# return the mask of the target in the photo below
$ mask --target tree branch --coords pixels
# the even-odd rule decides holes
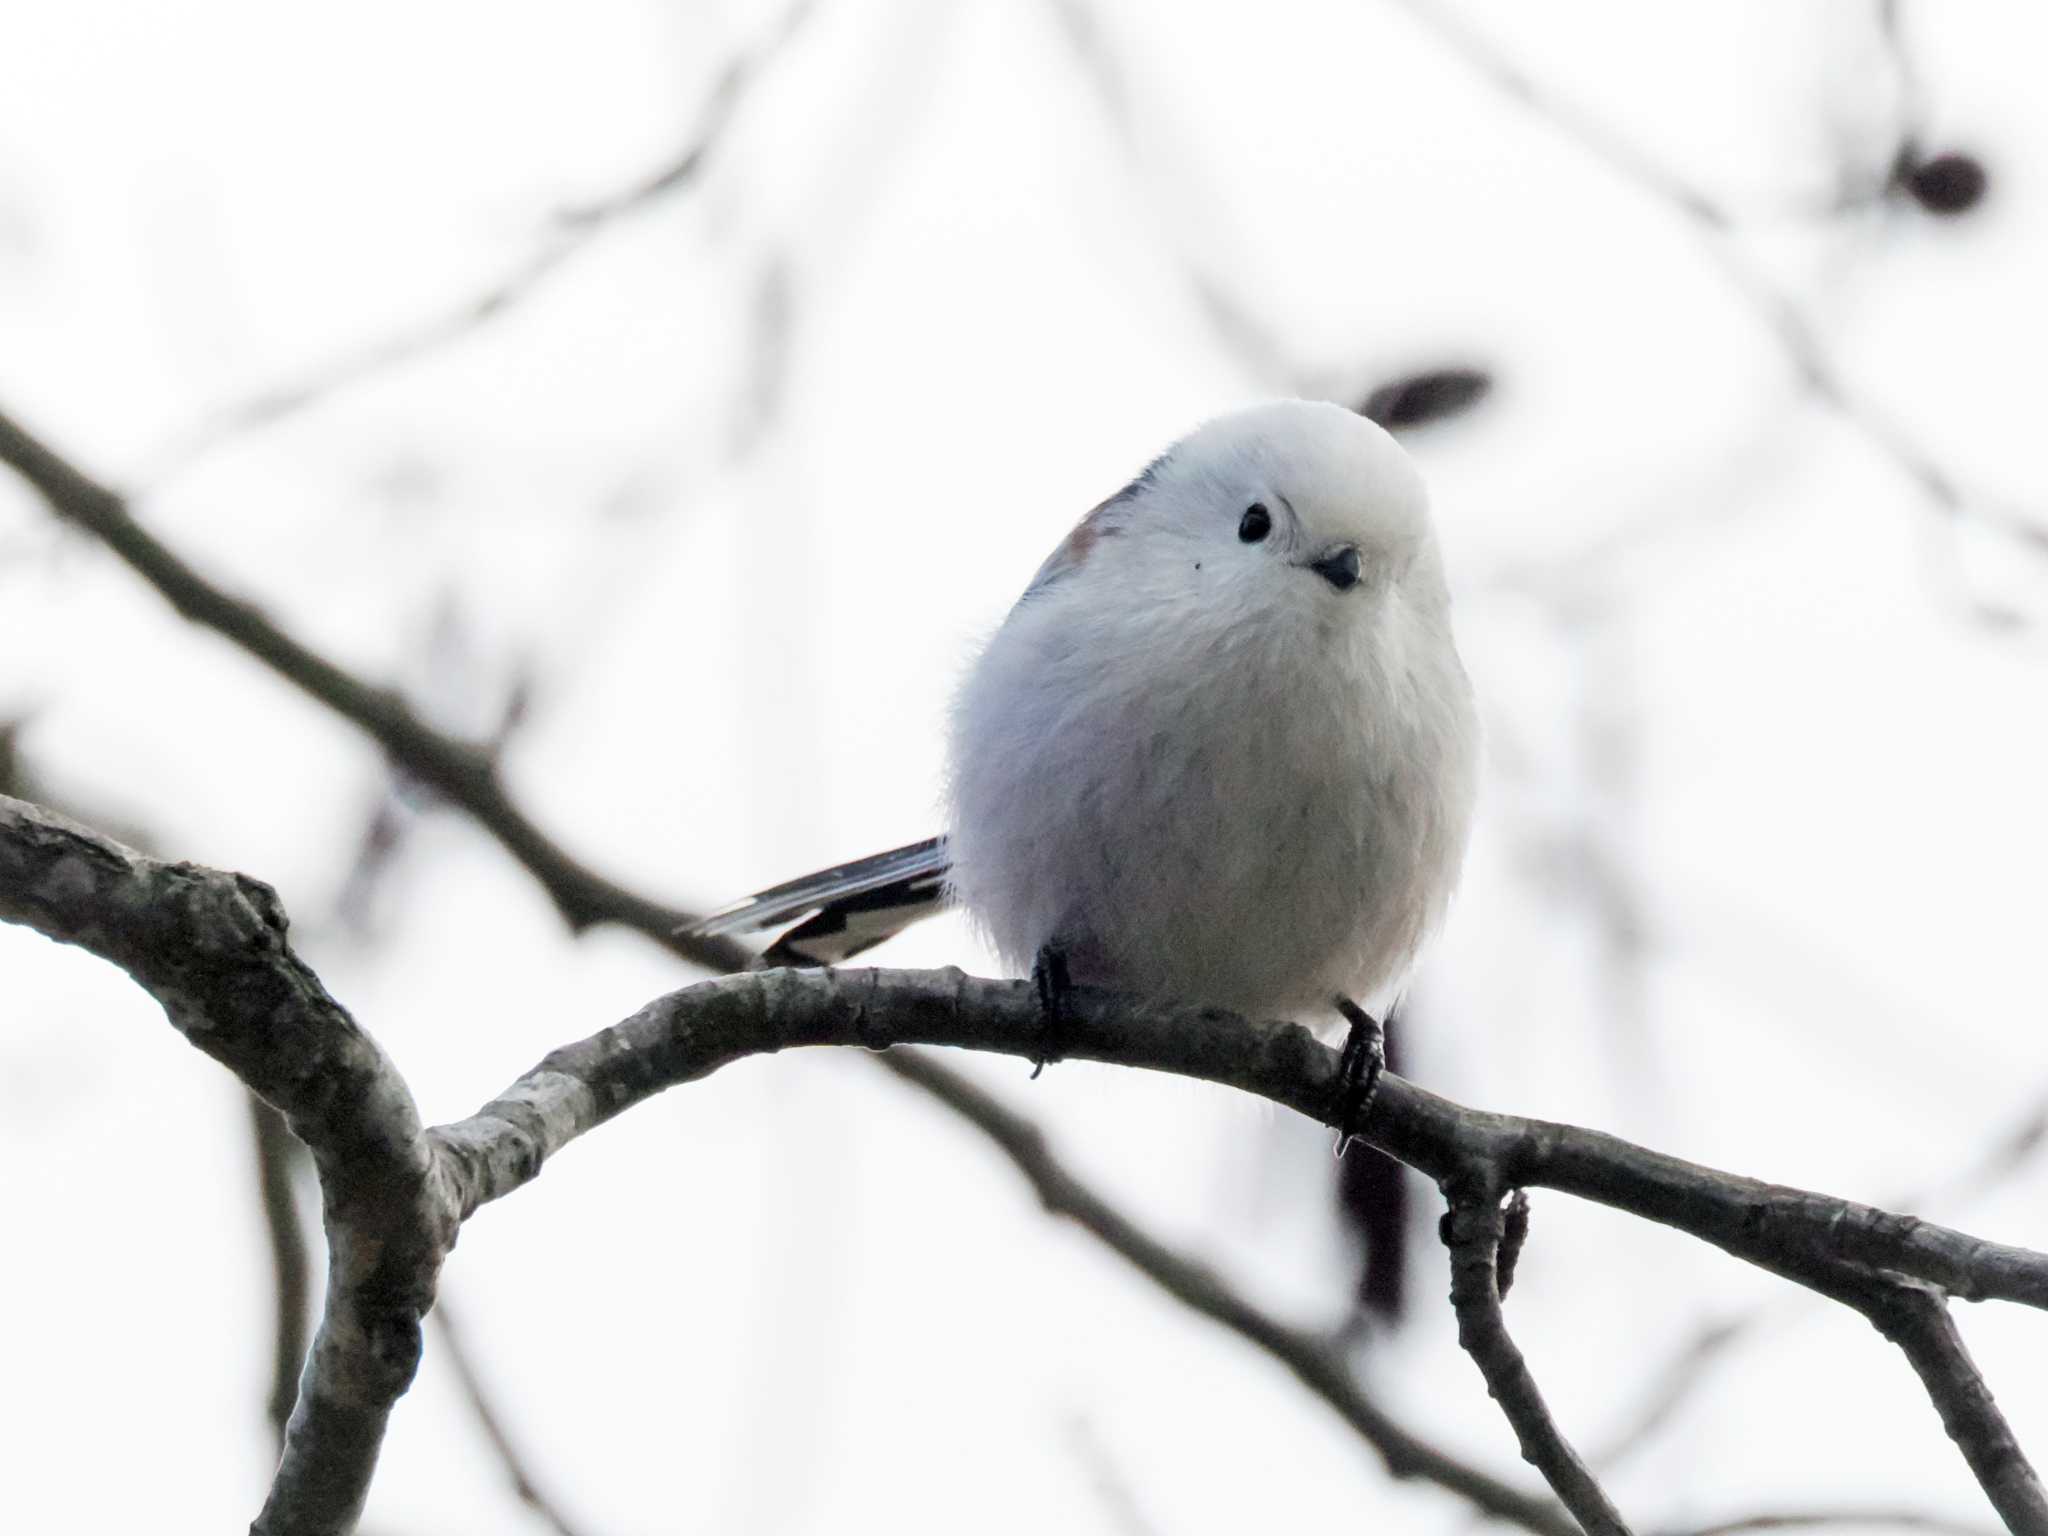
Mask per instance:
[[[299,1373],[306,1356],[310,1286],[310,1269],[306,1237],[293,1189],[292,1166],[297,1146],[281,1114],[252,1092],[247,1097],[256,1154],[259,1192],[271,1254],[275,1286],[275,1308],[272,1382],[266,1408],[282,1451],[289,1419],[297,1398]]]
[[[1561,1433],[1505,1323],[1500,1284],[1506,1224],[1499,1191],[1488,1184],[1452,1194],[1442,1233],[1451,1254],[1451,1301],[1458,1320],[1459,1342],[1480,1368],[1490,1392],[1516,1432],[1523,1458],[1540,1471],[1588,1536],[1631,1536],[1624,1520]]]
[[[1943,1297],[1933,1288],[1881,1277],[1867,1286],[1863,1300],[1851,1300],[1884,1336],[1899,1346],[1920,1378],[1947,1431],[2008,1528],[2021,1536],[2044,1536],[2048,1531],[2048,1496],[1963,1343]]]
[[[330,1255],[327,1308],[308,1359],[270,1496],[251,1531],[258,1535],[347,1533],[360,1511],[391,1406],[413,1377],[420,1351],[420,1323],[456,1225],[409,1091],[392,1064],[285,944],[285,915],[270,887],[244,876],[148,859],[27,803],[0,796],[0,920],[21,923],[114,962],[156,998],[180,1033],[283,1113],[292,1130],[312,1151],[320,1176]]]
[[[1673,209],[1692,229],[1717,270],[1770,333],[1806,394],[1836,415],[1906,478],[1936,513],[1951,520],[1971,520],[2002,535],[2035,561],[2048,561],[2048,524],[1976,495],[1905,424],[1860,391],[1827,346],[1810,315],[1793,296],[1765,276],[1737,247],[1734,222],[1720,200],[1644,152],[1636,141],[1544,87],[1494,43],[1435,0],[1397,0],[1401,8],[1456,55],[1494,91],[1557,131],[1640,193]],[[1881,5],[1877,24],[1903,78],[1910,75],[1893,11]],[[1899,120],[1900,144],[1893,147],[1875,184],[1883,188],[1899,153],[1909,147],[1915,110],[1909,105]],[[2001,623],[2006,615],[1979,607],[1976,618]],[[1912,95],[1911,78],[1904,78],[1903,92]]]
[[[801,1046],[950,1045],[1032,1059],[1042,1046],[1040,1005],[1028,982],[973,979],[958,971],[770,971],[718,977],[658,998],[621,1023],[555,1051],[469,1119],[423,1132],[398,1072],[285,945],[285,918],[269,888],[245,877],[147,859],[23,802],[0,797],[0,916],[113,960],[161,1001],[176,1027],[285,1113],[319,1167],[331,1253],[329,1299],[258,1536],[346,1531],[359,1509],[392,1402],[411,1381],[439,1266],[468,1214],[530,1181],[556,1150],[638,1102],[746,1056]],[[1859,1205],[1699,1167],[1578,1127],[1468,1110],[1388,1074],[1361,1138],[1455,1188],[1554,1187],[1675,1227],[1862,1310],[1906,1351],[1987,1493],[2018,1532],[2048,1531],[2037,1482],[1930,1291],[1900,1286],[1900,1275],[1966,1294],[2048,1306],[2048,1256]],[[1213,1008],[1147,1006],[1085,986],[1071,994],[1064,1055],[1162,1071],[1238,1088],[1328,1125],[1338,1104],[1339,1058],[1299,1024],[1255,1024]],[[1067,1213],[1139,1253],[1139,1234],[1047,1160],[1037,1171]],[[1229,1305],[1210,1278],[1155,1251],[1146,1260],[1213,1316]],[[1013,1160],[1032,1161],[1031,1137],[980,1103],[976,1123],[1009,1131]],[[1499,1233],[1483,1234],[1491,1266]],[[1251,1317],[1232,1324],[1258,1340]]]
[[[1935,1536],[1997,1536],[1987,1527],[1904,1508],[1845,1506],[1837,1509],[1768,1511],[1718,1520],[1707,1525],[1671,1532],[1666,1536],[1746,1536],[1750,1532],[1823,1529],[1843,1525],[1860,1528],[1879,1527],[1931,1533]]]
[[[1799,1298],[1782,1295],[1739,1314],[1720,1317],[1696,1329],[1693,1336],[1675,1349],[1644,1396],[1644,1405],[1634,1420],[1592,1459],[1607,1472],[1646,1444],[1679,1413],[1694,1392],[1733,1348],[1748,1341],[1774,1316],[1797,1304]],[[2032,1104],[1979,1154],[1932,1183],[1899,1191],[1885,1203],[1906,1211],[1949,1206],[1966,1199],[1981,1199],[2028,1164],[2048,1138],[2048,1098]],[[1794,1523],[1809,1523],[1822,1517],[1818,1512],[1807,1512]],[[1899,1524],[1901,1519],[1880,1520],[1873,1517],[1867,1524]],[[1767,1514],[1743,1518],[1766,1519]]]
[[[537,879],[573,932],[609,921],[649,934],[686,960],[710,969],[735,970],[752,960],[751,952],[732,939],[691,937],[677,932],[695,916],[605,881],[546,836],[509,797],[491,749],[441,734],[428,725],[397,692],[365,682],[303,644],[254,605],[212,584],[133,519],[122,497],[83,474],[10,418],[0,412],[0,459],[27,480],[59,517],[92,535],[146,581],[185,619],[222,635],[306,694],[362,729],[413,776],[464,809]]]
[[[444,1295],[437,1297],[431,1319],[440,1337],[440,1345],[469,1404],[517,1496],[555,1536],[576,1536],[575,1529],[549,1495],[540,1487],[497,1412]]]
[[[815,0],[794,0],[758,44],[733,59],[716,80],[690,141],[661,165],[613,192],[558,212],[543,240],[487,287],[441,313],[398,330],[291,381],[277,383],[217,413],[172,450],[171,466],[190,461],[235,434],[274,425],[337,393],[392,370],[476,332],[519,307],[601,235],[695,181],[720,147],[757,81],[794,38],[815,9]]]

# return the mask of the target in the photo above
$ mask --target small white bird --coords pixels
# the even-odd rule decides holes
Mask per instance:
[[[724,933],[799,923],[769,950],[771,960],[831,964],[863,951],[952,899],[964,907],[1009,965],[1034,967],[1052,1022],[1069,979],[1154,998],[1218,1005],[1255,1018],[1337,1007],[1353,1024],[1346,1072],[1368,1071],[1359,1108],[1377,1077],[1379,1027],[1352,1000],[1388,1003],[1449,900],[1462,860],[1474,799],[1479,731],[1469,684],[1451,638],[1448,591],[1419,474],[1385,430],[1327,402],[1279,401],[1233,412],[1198,427],[1082,520],[1047,560],[968,674],[951,713],[947,835],[777,886],[706,919],[697,932]]]

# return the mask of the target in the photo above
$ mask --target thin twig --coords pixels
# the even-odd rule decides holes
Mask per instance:
[[[1766,1308],[1760,1307],[1740,1317],[1716,1319],[1700,1324],[1689,1338],[1673,1352],[1657,1374],[1630,1421],[1611,1441],[1593,1454],[1592,1462],[1609,1473],[1650,1443],[1656,1434],[1674,1419],[1707,1378],[1711,1366],[1764,1322]]]
[[[339,392],[384,374],[472,334],[518,308],[600,236],[695,181],[716,154],[754,86],[812,15],[816,0],[794,0],[761,41],[730,62],[715,83],[688,144],[659,167],[616,190],[557,213],[540,243],[484,289],[437,316],[409,325],[291,381],[274,384],[222,410],[187,435],[157,466],[157,479],[209,451],[228,438],[280,423]]]
[[[1444,1239],[1451,1252],[1451,1302],[1457,1317],[1459,1342],[1478,1365],[1493,1396],[1516,1433],[1524,1459],[1536,1467],[1589,1536],[1630,1536],[1625,1521],[1560,1431],[1505,1323],[1499,1284],[1499,1265],[1506,1230],[1499,1190],[1484,1184],[1452,1196],[1444,1227]]]
[[[272,1379],[266,1407],[281,1452],[290,1416],[297,1398],[300,1373],[306,1357],[310,1295],[310,1254],[295,1195],[292,1174],[299,1148],[281,1114],[252,1092],[247,1097],[256,1154],[259,1196],[269,1242],[274,1278],[275,1310]]]
[[[1052,1152],[1039,1128],[927,1053],[893,1049],[871,1058],[879,1065],[957,1111],[995,1146],[1029,1183],[1048,1212],[1075,1222],[1178,1302],[1262,1349],[1340,1416],[1378,1454],[1388,1473],[1398,1479],[1420,1479],[1461,1495],[1477,1509],[1534,1531],[1569,1533],[1575,1529],[1556,1507],[1455,1459],[1399,1425],[1373,1401],[1341,1354],[1321,1335],[1288,1325],[1255,1307],[1204,1264],[1170,1247],[1076,1178]]]
[[[1107,1518],[1126,1536],[1161,1536],[1158,1526],[1146,1513],[1123,1470],[1102,1440],[1093,1423],[1083,1413],[1069,1415],[1065,1425],[1066,1435]]]
[[[441,1354],[452,1367],[464,1395],[517,1495],[556,1536],[577,1536],[577,1532],[550,1497],[537,1485],[526,1459],[510,1437],[481,1378],[453,1314],[446,1293],[439,1295],[429,1318],[439,1335]]]
[[[1649,1443],[1675,1417],[1708,1378],[1711,1368],[1777,1317],[1781,1318],[1811,1299],[1798,1293],[1780,1296],[1735,1315],[1722,1317],[1700,1326],[1687,1341],[1672,1352],[1630,1423],[1591,1459],[1608,1472]],[[1912,1191],[1901,1191],[1886,1201],[1887,1207],[1910,1212],[1938,1209],[1983,1196],[2020,1170],[2048,1139],[2048,1098],[2035,1102],[1984,1151],[1937,1182]]]
[[[1752,1532],[1824,1529],[1840,1526],[1879,1527],[1930,1533],[1934,1536],[1998,1536],[1990,1527],[1910,1509],[1882,1506],[1867,1507],[1847,1506],[1832,1509],[1766,1511],[1722,1519],[1706,1525],[1671,1530],[1662,1536],[1745,1536]]]
[[[1711,262],[1772,335],[1805,391],[1846,423],[1908,479],[1935,512],[1952,519],[1969,519],[2000,533],[2037,560],[2048,561],[2048,525],[1968,493],[1958,477],[1894,415],[1860,392],[1823,341],[1813,319],[1795,298],[1763,275],[1739,250],[1732,219],[1722,202],[1648,154],[1639,144],[1536,80],[1494,43],[1435,0],[1396,0],[1403,11],[1432,33],[1497,92],[1574,143],[1639,192],[1672,208],[1693,228]],[[1895,22],[1880,14],[1880,26],[1895,58],[1904,59]]]
[[[688,961],[713,969],[734,970],[749,962],[752,953],[733,940],[691,938],[679,932],[694,915],[626,890],[599,877],[544,834],[509,797],[490,747],[458,740],[434,730],[399,693],[361,680],[299,641],[254,605],[216,587],[134,520],[121,496],[85,476],[4,414],[0,414],[0,458],[24,477],[60,517],[94,536],[160,593],[184,617],[225,637],[304,692],[363,730],[419,780],[464,809],[540,882],[571,929],[578,932],[598,922],[613,922],[645,932]]]

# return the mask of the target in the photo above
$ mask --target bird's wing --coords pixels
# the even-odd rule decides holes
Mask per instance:
[[[763,957],[771,963],[830,965],[849,959],[938,910],[944,904],[944,884],[950,861],[944,838],[938,837],[808,875],[746,898],[697,922],[689,931],[699,936],[759,931],[789,923],[797,924],[777,939]]]

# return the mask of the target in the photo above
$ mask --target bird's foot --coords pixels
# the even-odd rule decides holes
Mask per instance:
[[[1071,1017],[1070,998],[1073,987],[1064,947],[1049,942],[1039,950],[1033,966],[1032,979],[1038,995],[1041,1013],[1038,1044],[1031,1079],[1036,1080],[1048,1063],[1060,1060],[1064,1051]]]
[[[1386,1064],[1385,1033],[1382,1024],[1346,996],[1335,997],[1335,1005],[1350,1025],[1340,1056],[1332,1118],[1337,1131],[1336,1154],[1340,1159],[1368,1117]]]

